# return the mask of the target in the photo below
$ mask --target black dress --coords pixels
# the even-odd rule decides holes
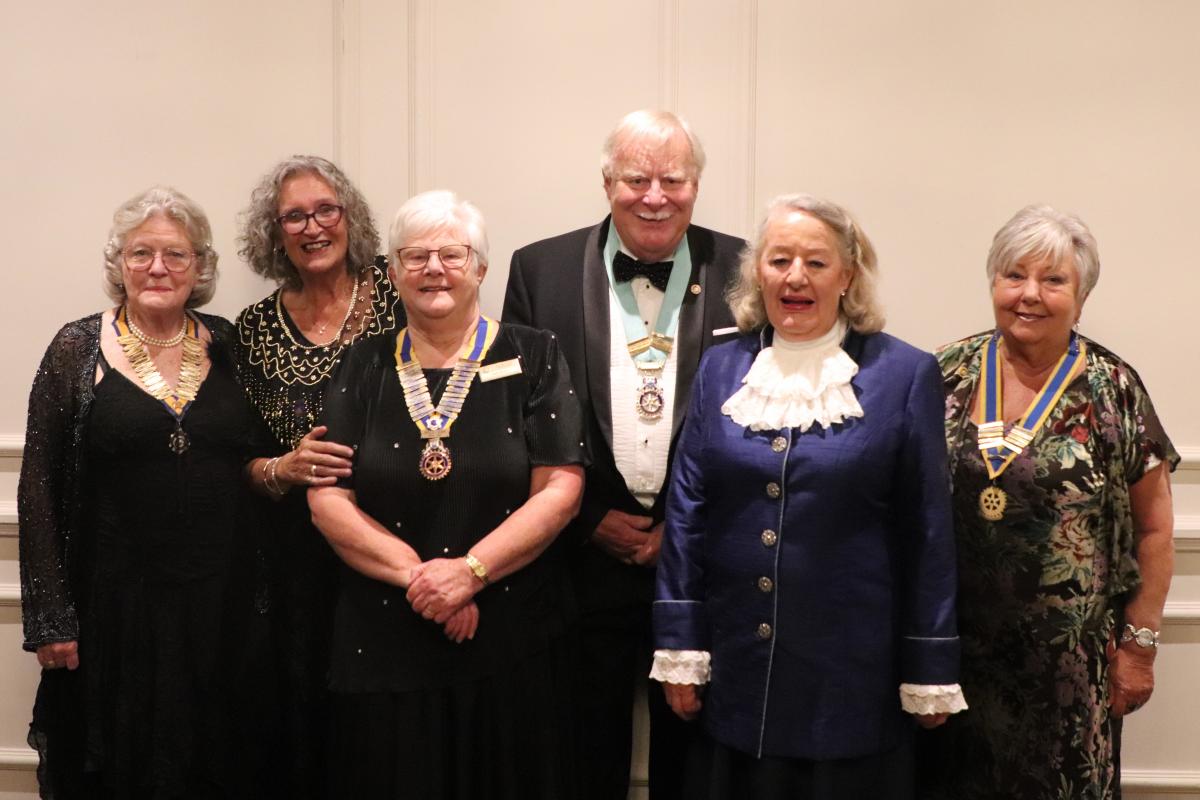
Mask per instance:
[[[331,764],[331,796],[363,798],[568,798],[574,796],[569,746],[571,731],[561,645],[564,575],[552,549],[526,567],[476,594],[481,619],[474,639],[456,644],[444,637],[441,626],[421,619],[405,601],[405,591],[344,568],[334,624],[331,685],[334,691],[334,746]],[[325,406],[330,438],[356,447],[355,472],[343,485],[354,489],[359,507],[415,549],[421,559],[460,557],[528,499],[531,467],[587,463],[581,414],[566,365],[551,334],[518,326],[503,325],[447,441],[454,464],[448,476],[435,482],[422,478],[417,466],[423,443],[408,413],[394,366],[395,334],[356,345],[330,384]],[[484,382],[487,365],[519,360],[520,373]],[[425,372],[435,402],[450,371],[432,369]]]
[[[275,773],[279,796],[290,799],[319,797],[323,793],[327,749],[329,641],[336,590],[338,560],[311,522],[304,491],[294,489],[278,502],[261,501],[259,511],[267,532],[266,568],[269,574],[270,625],[273,642],[271,679],[276,683],[278,700],[259,704],[268,713],[273,703],[279,712],[278,731],[266,745],[273,750],[264,768]],[[237,320],[239,376],[248,394],[275,437],[277,454],[289,450],[322,419],[322,401],[326,383],[346,349],[340,342],[313,346],[290,319],[277,291],[243,310]],[[355,341],[380,335],[403,324],[403,309],[386,275],[386,261],[382,257],[359,277],[358,295],[364,298],[363,318],[347,320]]]
[[[81,523],[71,550],[70,595],[77,624],[80,668],[44,670],[34,709],[29,741],[42,755],[39,776],[43,798],[240,798],[253,791],[233,694],[244,661],[242,647],[253,611],[253,541],[240,530],[243,466],[262,437],[260,425],[234,378],[231,360],[220,348],[210,347],[213,365],[180,423],[189,440],[188,450],[178,455],[167,446],[177,422],[169,409],[111,367],[92,390],[81,442]],[[41,565],[23,558],[26,567],[35,574]]]

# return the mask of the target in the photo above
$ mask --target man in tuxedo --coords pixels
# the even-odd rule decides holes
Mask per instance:
[[[575,710],[579,720],[578,763],[581,797],[626,800],[629,782],[633,700],[637,682],[647,680],[651,658],[649,631],[655,569],[663,531],[663,510],[671,460],[701,354],[711,343],[729,340],[737,331],[723,295],[737,268],[743,240],[690,224],[705,157],[700,143],[685,121],[666,111],[637,111],[625,116],[605,140],[601,173],[612,214],[599,224],[528,245],[513,253],[502,319],[555,332],[588,420],[592,459],[580,513],[555,545],[566,550],[579,607],[578,650],[573,668]],[[682,762],[692,727],[673,716],[657,684],[648,687],[651,717],[650,788],[653,800],[680,796]]]

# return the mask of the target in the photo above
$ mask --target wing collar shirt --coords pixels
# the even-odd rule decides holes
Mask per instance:
[[[673,412],[676,393],[676,348],[672,348],[660,378],[664,401],[661,415],[656,419],[648,419],[637,413],[636,402],[641,377],[628,352],[624,322],[615,292],[610,285],[610,381],[614,462],[628,488],[641,505],[648,509],[653,505],[666,480],[668,457],[673,427]],[[636,276],[630,282],[646,335],[653,332],[666,293],[654,287],[645,276]],[[615,227],[610,220],[604,255],[611,276],[613,257],[619,251],[633,257],[621,241]],[[682,239],[673,257],[673,269],[691,270],[690,257]]]

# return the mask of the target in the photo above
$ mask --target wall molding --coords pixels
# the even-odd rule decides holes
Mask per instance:
[[[31,748],[11,747],[0,747],[0,770],[36,770],[38,763],[38,753]]]
[[[332,4],[332,131],[334,157],[345,172],[356,177],[360,175],[361,129],[361,13],[360,0],[334,0]]]
[[[1137,791],[1150,790],[1166,791],[1170,793],[1179,792],[1200,792],[1200,771],[1192,770],[1145,770],[1124,768],[1122,772],[1121,789]]]
[[[658,93],[658,107],[678,113],[680,60],[679,55],[680,25],[679,0],[660,0],[658,11],[658,32],[659,36],[658,61],[659,80]]]
[[[0,458],[19,458],[23,456],[24,442],[24,434],[8,434],[6,435],[0,435]]]
[[[1178,625],[1187,626],[1200,624],[1200,601],[1172,601],[1168,600],[1164,607],[1163,618],[1164,625]]]
[[[407,48],[408,52],[408,118],[409,134],[408,171],[410,197],[434,185],[436,155],[434,129],[436,114],[436,101],[434,95],[434,76],[436,36],[436,6],[429,0],[408,0]]]
[[[739,98],[741,107],[743,148],[740,157],[735,162],[735,169],[740,169],[745,181],[744,203],[741,214],[747,236],[751,236],[758,220],[757,175],[757,128],[758,112],[757,108],[758,22],[758,0],[742,0],[742,13],[738,15],[743,21],[743,29],[740,33],[743,55],[742,74],[739,84],[744,95]]]

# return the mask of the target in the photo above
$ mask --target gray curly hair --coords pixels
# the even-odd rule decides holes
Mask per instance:
[[[127,296],[122,269],[123,263],[122,251],[129,236],[152,217],[161,216],[178,224],[184,229],[196,259],[196,281],[186,302],[187,309],[202,306],[212,299],[216,287],[218,255],[211,245],[212,234],[210,224],[202,208],[187,196],[172,187],[154,186],[134,196],[118,207],[113,215],[113,221],[104,250],[103,287],[108,297],[118,304],[125,304]]]
[[[312,174],[327,182],[343,207],[347,230],[348,249],[345,267],[348,273],[355,274],[363,267],[374,262],[380,247],[380,238],[365,198],[338,167],[326,159],[309,155],[296,155],[281,162],[264,175],[252,193],[250,205],[242,212],[238,253],[254,272],[290,289],[299,288],[302,282],[300,275],[283,248],[280,228],[277,222],[279,197],[283,184],[291,177],[302,174]]]
[[[762,328],[768,321],[757,274],[758,263],[766,244],[766,230],[775,216],[792,212],[806,213],[826,224],[836,236],[844,263],[850,268],[853,278],[840,304],[840,314],[855,331],[866,334],[878,332],[884,328],[885,316],[877,297],[877,257],[873,245],[849,212],[833,202],[805,194],[779,195],[769,202],[754,241],[747,243],[741,254],[738,274],[726,297],[740,332],[749,332]]]

